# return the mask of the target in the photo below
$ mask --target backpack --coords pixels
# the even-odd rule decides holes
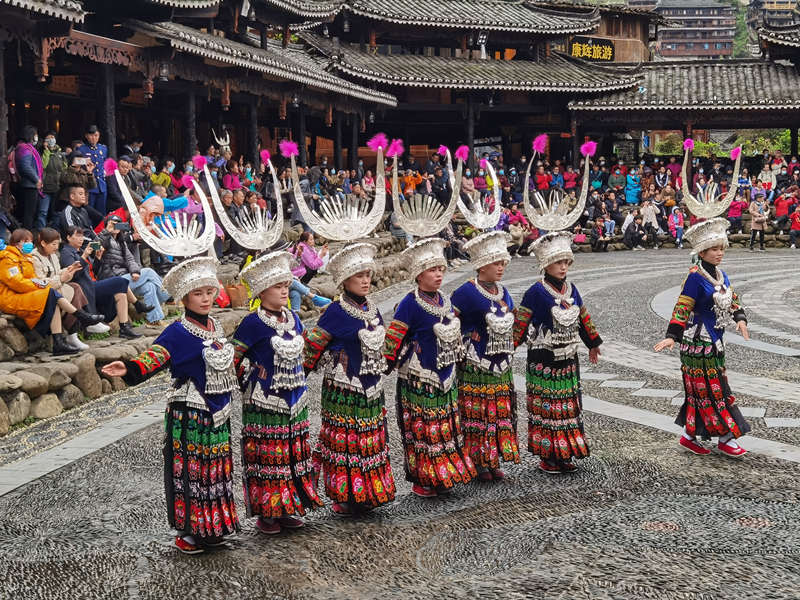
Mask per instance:
[[[9,178],[12,183],[18,183],[20,179],[16,164],[16,147],[9,150],[7,158],[7,169],[9,174]]]

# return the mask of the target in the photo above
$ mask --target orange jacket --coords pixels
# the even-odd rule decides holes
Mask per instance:
[[[403,187],[403,192],[405,196],[413,196],[417,185],[421,184],[425,179],[419,174],[413,171],[412,174],[407,176],[402,177]]]
[[[50,292],[50,287],[39,288],[31,279],[36,277],[34,266],[30,257],[26,256],[15,246],[9,246],[0,252],[0,311],[16,315],[25,321],[26,325],[31,329],[40,321]]]

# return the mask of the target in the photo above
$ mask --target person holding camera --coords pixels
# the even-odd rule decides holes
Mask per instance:
[[[89,260],[94,256],[96,261],[102,258],[104,250],[99,240],[94,240],[85,245],[84,230],[78,226],[71,225],[66,228],[66,238],[67,242],[61,250],[60,261],[63,268],[79,261],[81,268],[73,276],[73,281],[79,284],[87,299],[90,312],[103,314],[107,323],[119,317],[119,335],[124,338],[135,339],[141,336],[132,330],[128,312],[128,302],[134,303],[138,312],[145,313],[154,308],[141,304],[130,289],[128,280],[122,277],[111,277],[97,282],[93,276],[93,267]],[[107,325],[100,324],[87,328],[88,333],[100,333],[108,331]]]
[[[106,212],[107,188],[105,179],[104,164],[109,155],[107,146],[103,144],[99,143],[100,135],[99,128],[95,125],[89,125],[86,129],[84,137],[86,142],[77,149],[86,157],[90,158],[93,167],[91,171],[96,179],[96,186],[89,189],[89,205],[100,213],[104,215]]]
[[[134,303],[137,312],[145,314],[148,323],[154,326],[163,326],[164,315],[161,305],[169,298],[169,294],[164,290],[161,279],[154,270],[142,267],[138,254],[137,244],[133,239],[130,225],[117,215],[113,214],[106,217],[104,230],[100,232],[98,239],[103,251],[101,256],[96,262],[96,274],[99,281],[117,277],[128,280],[130,289],[134,294],[143,298]]]

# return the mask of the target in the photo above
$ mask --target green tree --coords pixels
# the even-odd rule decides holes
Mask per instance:
[[[747,7],[737,0],[731,0],[731,3],[734,8],[736,15],[736,27],[733,45],[733,58],[746,58],[750,56],[747,48],[748,38],[748,34],[746,20]]]
[[[670,134],[655,145],[655,154],[661,156],[679,154],[683,151],[682,140],[678,134]]]

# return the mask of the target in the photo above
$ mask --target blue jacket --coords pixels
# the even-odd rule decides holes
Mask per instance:
[[[93,173],[97,181],[97,188],[88,191],[93,192],[98,192],[102,194],[106,193],[107,185],[105,180],[104,163],[108,156],[108,150],[107,146],[103,144],[99,144],[95,147],[91,147],[87,144],[82,144],[77,151],[90,158],[95,167]]]

